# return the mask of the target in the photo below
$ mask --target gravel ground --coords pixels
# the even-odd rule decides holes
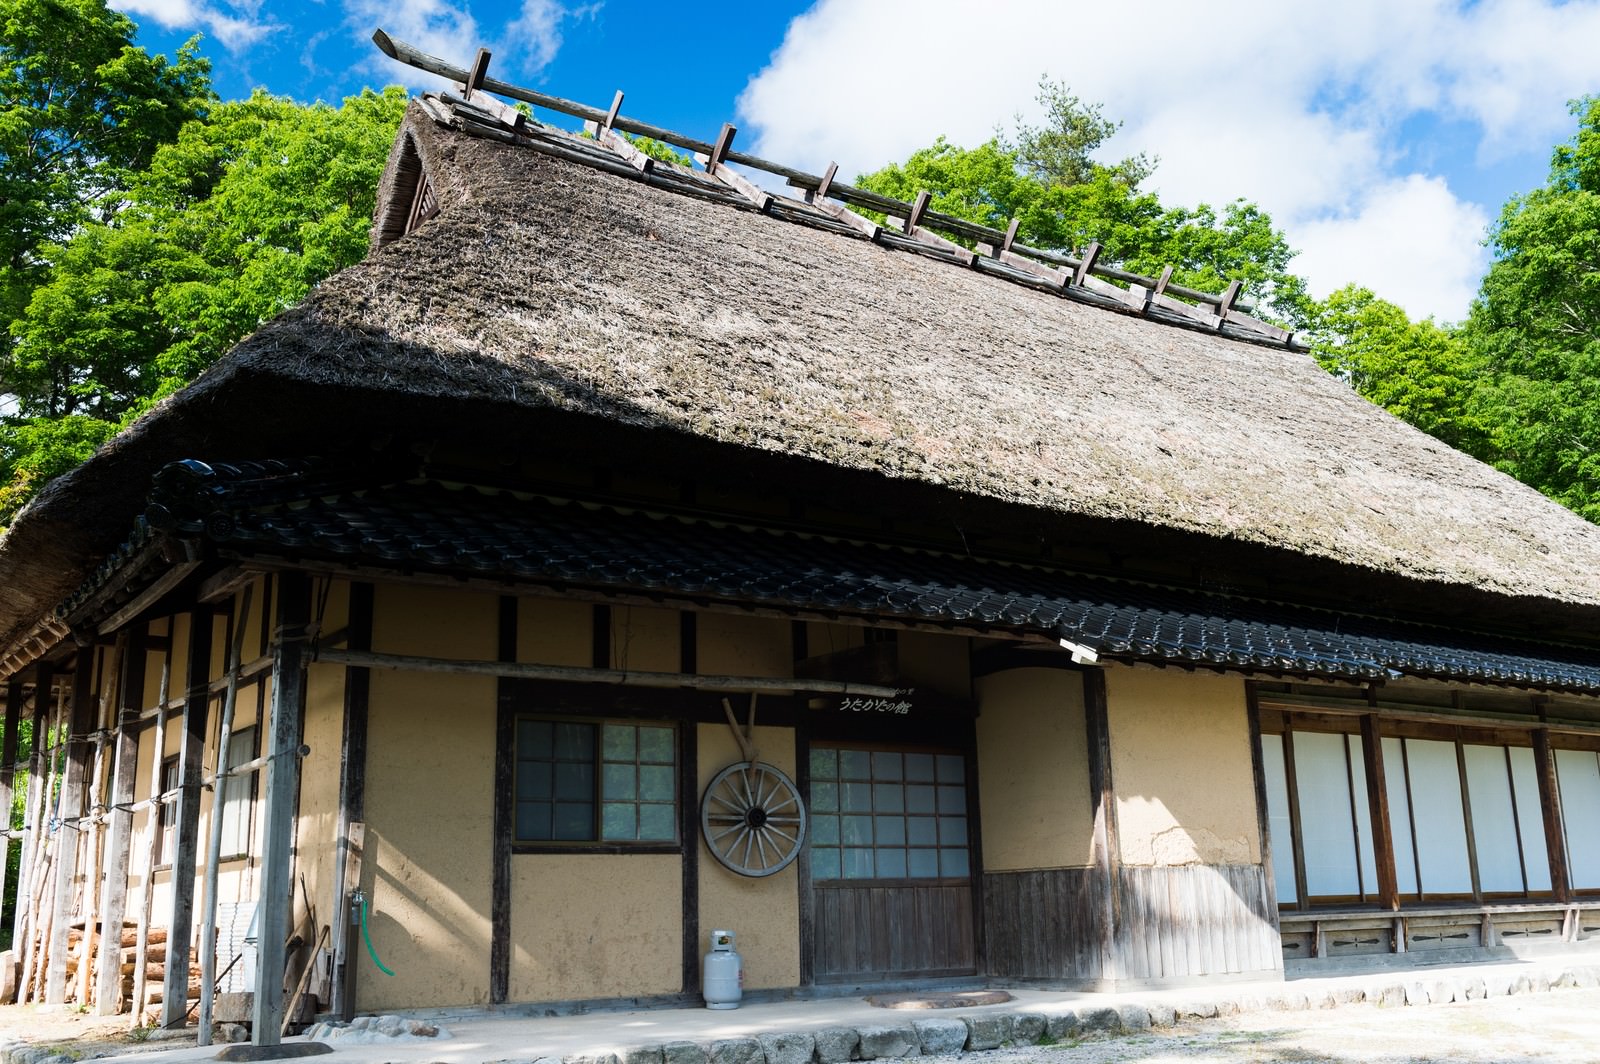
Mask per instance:
[[[1174,1064],[1178,1062],[1334,1064],[1423,1064],[1427,1062],[1471,1062],[1475,1064],[1525,1064],[1529,1062],[1600,1062],[1600,989],[1564,989],[1548,992],[1444,1005],[1387,1008],[1373,1005],[1350,1005],[1319,1011],[1247,1013],[1134,1035],[1087,1039],[1053,1046],[1006,1049],[938,1058],[919,1058],[928,1064],[1139,1064]]]

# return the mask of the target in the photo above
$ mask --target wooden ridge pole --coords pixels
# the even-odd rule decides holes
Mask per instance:
[[[243,643],[252,602],[254,584],[245,584],[241,604],[234,622],[233,638],[227,665],[227,684],[224,695],[215,758],[213,794],[208,830],[208,843],[204,876],[203,909],[199,942],[201,971],[201,993],[197,1023],[197,1045],[210,1045],[216,976],[216,923],[223,822],[223,806],[229,774],[228,758],[243,650]]]
[[[134,979],[132,989],[133,1028],[142,1027],[144,1023],[150,921],[153,907],[155,869],[161,832],[162,765],[164,756],[167,715],[173,657],[172,641],[170,637],[164,655],[158,690],[157,712],[154,730],[152,762],[148,785],[149,811],[140,889],[141,893],[136,926]]]
[[[143,692],[146,655],[143,631],[136,634],[125,632],[118,635],[119,672],[114,705],[115,721],[115,742],[110,819],[101,904],[103,935],[96,980],[95,1014],[103,1017],[121,1012],[121,974],[122,930],[126,918],[135,781],[137,768],[139,703]]]

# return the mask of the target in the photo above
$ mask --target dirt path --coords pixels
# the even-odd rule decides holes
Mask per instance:
[[[1422,1064],[1426,1062],[1474,1064],[1528,1064],[1532,1062],[1600,1062],[1600,990],[1563,990],[1454,1004],[1390,1008],[1356,1004],[1324,1011],[1260,1012],[1198,1022],[1143,1034],[940,1058],[939,1064],[1190,1064],[1196,1061],[1231,1064]]]

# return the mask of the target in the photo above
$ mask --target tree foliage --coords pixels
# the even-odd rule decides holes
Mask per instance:
[[[1319,362],[1363,396],[1447,444],[1481,458],[1493,458],[1492,415],[1484,403],[1482,359],[1457,331],[1440,326],[1430,319],[1413,323],[1401,307],[1377,297],[1371,290],[1352,284],[1332,294],[1319,308],[1317,328],[1313,335],[1313,349]]]
[[[194,40],[182,47],[172,61],[133,45],[135,26],[125,15],[109,10],[103,0],[0,0],[0,309],[9,321],[19,312],[47,268],[37,255],[44,243],[66,239],[86,219],[116,211],[118,192],[149,162],[159,145],[172,141],[183,124],[204,113],[212,101],[208,61],[200,57]]]
[[[317,281],[365,256],[379,177],[407,100],[402,89],[354,95],[337,108],[322,104],[304,106],[259,92],[247,100],[217,105],[154,153],[146,169],[131,178],[116,216],[84,224],[67,240],[40,250],[49,273],[10,328],[13,344],[4,372],[5,388],[16,408],[7,445],[0,452],[0,523],[44,481],[85,457],[114,427],[189,381],[250,331],[304,297]],[[51,424],[77,425],[69,440],[44,431]]]
[[[1050,118],[1046,127],[1022,127],[1013,146],[1000,136],[969,150],[941,138],[901,162],[857,178],[859,187],[907,201],[928,190],[931,209],[1004,230],[1016,218],[1021,243],[1071,253],[1098,241],[1104,261],[1152,276],[1172,264],[1176,283],[1219,293],[1233,279],[1243,282],[1247,294],[1268,304],[1279,316],[1299,325],[1310,307],[1303,280],[1289,272],[1292,251],[1265,211],[1242,199],[1226,205],[1220,212],[1205,203],[1193,208],[1165,206],[1156,195],[1137,188],[1151,164],[1141,155],[1107,166],[1094,161],[1090,155],[1116,127],[1102,116],[1098,105],[1084,105],[1062,87],[1046,84],[1042,98]]]
[[[1554,148],[1549,179],[1544,186],[1507,202],[1489,236],[1494,259],[1467,322],[1464,336],[1485,361],[1489,393],[1498,414],[1494,440],[1498,461],[1505,469],[1593,520],[1600,520],[1600,96],[1573,102],[1579,128],[1571,140]]]

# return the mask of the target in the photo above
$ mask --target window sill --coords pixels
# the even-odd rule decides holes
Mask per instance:
[[[583,842],[556,843],[552,842],[513,842],[511,852],[515,855],[542,854],[564,854],[568,855],[589,854],[620,855],[624,854],[679,855],[684,851],[682,845],[676,842],[664,843],[617,843]]]

